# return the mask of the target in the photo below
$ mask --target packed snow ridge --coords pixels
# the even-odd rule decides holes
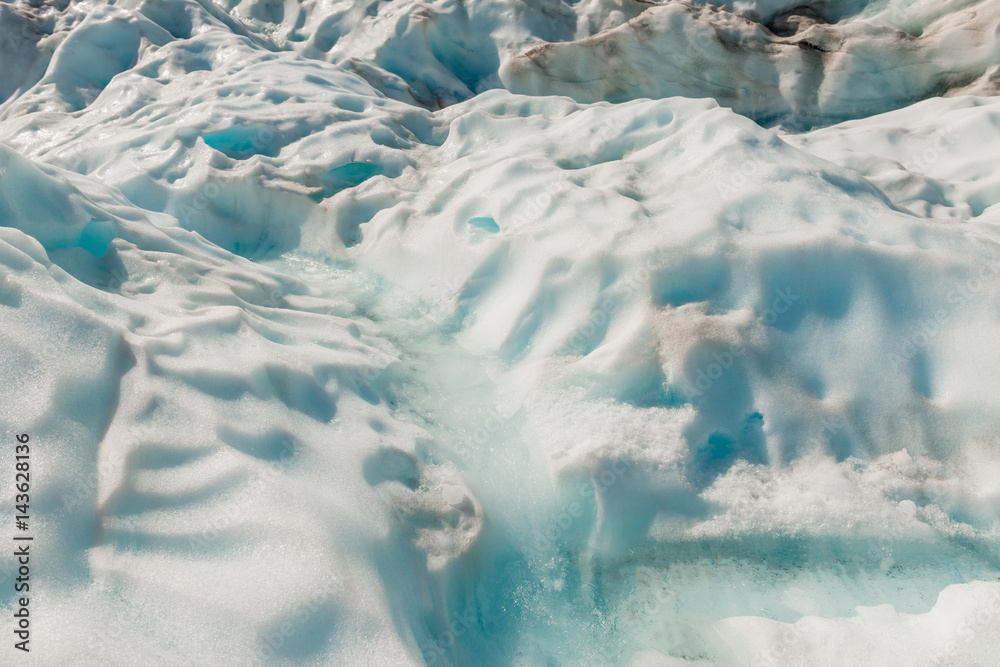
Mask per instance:
[[[0,664],[205,665],[1000,665],[1000,151],[1000,3],[996,0],[763,0],[715,4],[634,0],[446,0],[349,3],[326,0],[0,0],[0,421],[5,448],[26,432],[32,441],[32,652],[0,646]],[[17,558],[7,549],[0,556],[0,617],[13,618]],[[2,517],[14,517],[13,464],[7,461],[0,490]]]

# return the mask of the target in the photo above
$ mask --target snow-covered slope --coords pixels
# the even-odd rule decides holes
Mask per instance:
[[[1000,98],[995,98],[1000,14],[997,2],[660,2],[411,2],[0,1],[0,332],[3,438],[32,435],[33,641],[29,656],[0,648],[20,664],[862,665],[991,664],[1000,660],[1000,391],[995,337],[1000,329]],[[13,553],[0,557],[0,606],[8,619],[15,606]],[[0,512],[13,517],[14,491],[5,484]]]
[[[798,126],[860,117],[893,109],[923,98],[958,91],[994,94],[1000,81],[1000,47],[996,36],[1000,25],[1000,13],[993,2],[987,0],[921,23],[913,35],[898,27],[861,19],[832,24],[824,17],[822,7],[798,7],[764,23],[712,7],[673,2],[657,5],[618,27],[576,41],[536,45],[503,63],[499,75],[507,88],[519,93],[568,95],[581,102],[611,101],[668,96],[711,97],[741,113],[764,122],[780,121]]]

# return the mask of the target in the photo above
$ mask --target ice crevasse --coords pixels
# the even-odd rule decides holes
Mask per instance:
[[[998,8],[996,1],[902,2],[411,2],[0,1],[0,422],[4,439],[28,432],[32,443],[32,651],[15,664],[592,665],[982,665],[1000,663],[1000,381],[1000,324]],[[0,616],[12,618],[16,557],[0,555]],[[14,516],[14,490],[2,486],[3,517]]]

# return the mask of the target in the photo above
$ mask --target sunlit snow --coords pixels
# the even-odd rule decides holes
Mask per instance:
[[[0,548],[0,665],[626,665],[637,667],[1000,665],[1000,96],[1000,0],[752,0],[720,3],[630,0],[278,0],[0,0],[0,438],[0,540],[15,534],[14,434],[31,434],[31,652],[14,649],[15,550]]]

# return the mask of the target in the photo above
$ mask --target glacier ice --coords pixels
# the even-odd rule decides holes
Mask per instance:
[[[673,2],[444,0],[347,3],[324,0],[0,0],[0,423],[5,441],[29,432],[32,444],[32,653],[4,646],[2,664],[861,665],[981,665],[1000,663],[1000,386],[995,338],[1000,322],[1000,97],[1000,8],[994,0]],[[13,551],[0,555],[0,607],[8,623],[15,607]],[[15,511],[7,466],[0,496],[6,524]]]

